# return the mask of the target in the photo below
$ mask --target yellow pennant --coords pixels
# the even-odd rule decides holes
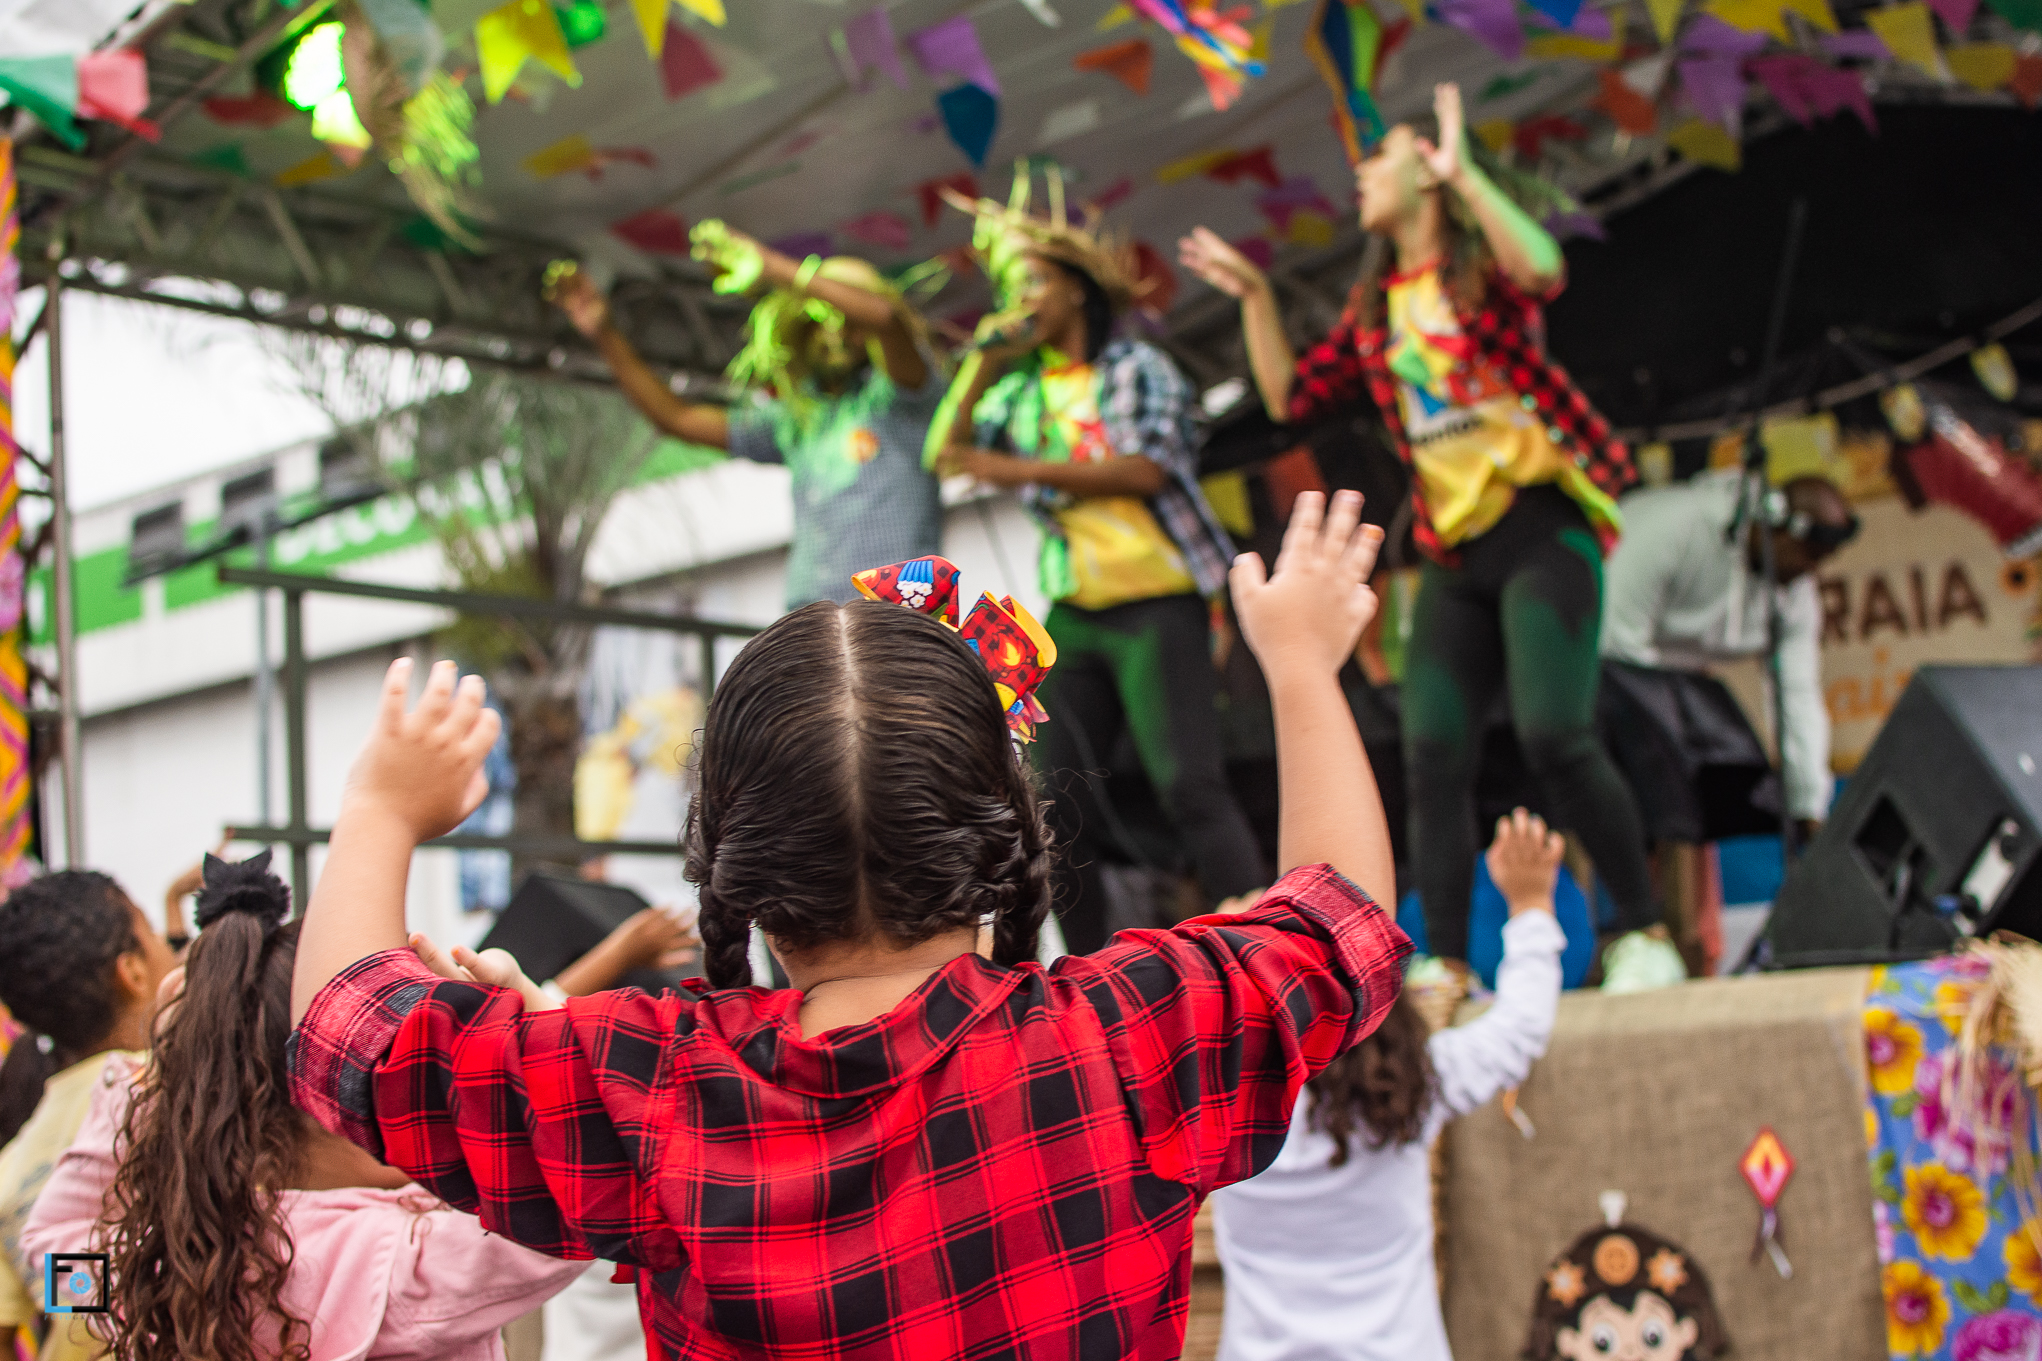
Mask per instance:
[[[1930,10],[1924,0],[1910,0],[1906,3],[1865,11],[1866,22],[1896,58],[1911,63],[1934,78],[1941,79],[1943,74],[1934,36]]]
[[[1169,184],[1195,177],[1232,156],[1233,152],[1227,148],[1195,154],[1165,165],[1154,173],[1158,183]]]
[[[629,0],[647,51],[651,57],[657,58],[662,54],[666,27],[666,17],[670,0]]]
[[[685,8],[717,27],[725,27],[727,16],[723,0],[679,0]]]
[[[1122,3],[1115,5],[1095,23],[1095,31],[1106,32],[1133,20],[1135,16],[1133,11],[1127,4]]]
[[[1783,9],[1798,14],[1822,32],[1834,34],[1839,31],[1838,23],[1828,0],[1784,0]]]
[[[2017,53],[2011,46],[1997,43],[1953,45],[1945,50],[1944,56],[1952,73],[1967,86],[1983,92],[1991,92],[2003,88],[2012,78],[2017,68]]]
[[[1789,42],[1792,36],[1784,21],[1782,0],[1709,0],[1705,11],[1733,27],[1748,32],[1765,32],[1783,42]]]
[[[586,134],[577,133],[548,146],[526,157],[522,163],[524,169],[535,178],[544,179],[587,168],[596,164],[595,148]]]
[[[1493,154],[1500,155],[1513,143],[1516,129],[1515,124],[1510,119],[1494,119],[1475,124],[1471,130],[1476,139]]]
[[[527,58],[537,61],[573,87],[581,83],[554,9],[544,0],[511,0],[477,20],[475,30],[478,58],[488,102],[499,102],[515,81]]]
[[[1662,47],[1671,47],[1681,14],[1683,0],[1647,0],[1647,7],[1657,36]]]
[[[1624,51],[1624,39],[1627,11],[1620,6],[1610,11],[1611,37],[1607,40],[1595,40],[1572,34],[1558,33],[1543,33],[1529,37],[1525,50],[1531,56],[1543,59],[1572,58],[1595,62],[1612,62],[1620,59]]]
[[[346,168],[331,153],[321,152],[284,170],[273,177],[273,183],[280,187],[290,187],[314,182],[342,174]]]
[[[1666,141],[1685,158],[1695,163],[1728,171],[1737,171],[1741,165],[1741,144],[1719,125],[1700,119],[1689,119],[1669,131]]]

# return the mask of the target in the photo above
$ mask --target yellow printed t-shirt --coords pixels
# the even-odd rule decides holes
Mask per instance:
[[[1487,533],[1510,508],[1517,488],[1557,481],[1576,500],[1579,474],[1495,365],[1478,361],[1434,265],[1387,279],[1387,362],[1398,384],[1398,401],[1413,460],[1435,531],[1442,544],[1452,545]]]
[[[63,1153],[69,1149],[88,1113],[93,1093],[107,1065],[118,1059],[134,1065],[145,1061],[146,1054],[107,1050],[65,1068],[45,1082],[43,1095],[27,1122],[0,1152],[0,1327],[50,1324],[51,1333],[37,1354],[40,1361],[89,1361],[106,1353],[84,1328],[84,1315],[45,1319],[40,1308],[43,1283],[40,1275],[32,1275],[20,1241],[35,1200]]]
[[[1176,545],[1159,525],[1144,498],[1137,496],[1086,497],[1055,513],[1068,543],[1069,561],[1077,588],[1062,601],[1086,609],[1101,609],[1129,602],[1196,592],[1197,587]],[[1071,462],[1100,461],[1116,456],[1108,442],[1097,404],[1098,378],[1091,364],[1074,364],[1042,371],[1047,445]]]

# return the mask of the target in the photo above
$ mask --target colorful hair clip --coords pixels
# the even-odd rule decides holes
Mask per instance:
[[[985,592],[958,623],[959,569],[943,558],[929,556],[854,574],[852,584],[865,598],[899,604],[928,615],[956,631],[975,650],[993,680],[1012,732],[1021,742],[1033,741],[1035,726],[1048,718],[1034,694],[1056,660],[1056,645],[1033,615],[1011,596],[996,598]]]

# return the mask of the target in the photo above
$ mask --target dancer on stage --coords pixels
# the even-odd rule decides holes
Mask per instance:
[[[1098,869],[1098,844],[1109,815],[1093,782],[1123,731],[1131,731],[1141,762],[1211,903],[1248,892],[1269,880],[1260,851],[1226,780],[1217,714],[1219,680],[1211,659],[1212,604],[1223,596],[1233,548],[1196,483],[1194,393],[1169,358],[1151,344],[1114,335],[1115,316],[1137,298],[1137,272],[1125,254],[1062,218],[1057,183],[1048,221],[1027,214],[1025,177],[1009,205],[953,200],[980,218],[976,239],[1002,306],[981,333],[995,337],[966,357],[930,435],[945,472],[966,472],[986,484],[1019,489],[1042,527],[1041,579],[1052,605],[1046,623],[1060,660],[1040,698],[1052,718],[1033,750],[1054,798],[1062,929],[1072,952],[1083,954],[1105,945],[1105,897]]]
[[[1362,227],[1388,238],[1391,266],[1361,280],[1334,332],[1297,362],[1286,338],[1272,288],[1258,267],[1203,227],[1180,243],[1181,262],[1240,303],[1253,375],[1272,418],[1304,424],[1367,396],[1411,466],[1416,540],[1426,558],[1413,618],[1401,695],[1413,862],[1432,953],[1464,968],[1476,848],[1474,788],[1484,723],[1500,691],[1554,823],[1581,836],[1617,908],[1620,937],[1604,961],[1610,975],[1678,960],[1658,923],[1638,816],[1594,728],[1603,555],[1621,524],[1614,496],[1636,478],[1627,449],[1538,342],[1541,303],[1562,288],[1565,262],[1556,242],[1475,160],[1464,131],[1460,92],[1451,83],[1436,88],[1437,146],[1408,125],[1394,126],[1357,170]]]
[[[1705,677],[1711,662],[1766,655],[1768,648],[1768,608],[1762,579],[1761,534],[1772,535],[1781,616],[1780,663],[1786,714],[1783,772],[1786,806],[1805,840],[1826,816],[1832,787],[1829,765],[1830,722],[1820,685],[1819,639],[1823,620],[1813,570],[1856,535],[1859,522],[1836,485],[1818,476],[1798,477],[1767,493],[1762,506],[1738,521],[1742,472],[1724,471],[1701,474],[1684,484],[1634,493],[1622,502],[1628,532],[1610,559],[1602,638],[1602,655],[1626,668],[1613,684],[1655,686],[1717,685]],[[1754,757],[1764,760],[1757,737],[1748,738]],[[1706,711],[1736,713],[1705,701]]]
[[[733,384],[769,394],[765,403],[724,408],[677,399],[614,326],[607,302],[586,275],[571,268],[555,280],[549,295],[600,351],[630,402],[658,428],[682,440],[727,450],[735,458],[786,465],[792,475],[794,521],[785,599],[790,610],[815,601],[853,599],[850,576],[867,565],[940,553],[943,522],[937,480],[922,468],[921,456],[929,420],[943,394],[918,316],[899,290],[866,261],[844,256],[797,261],[711,219],[694,228],[695,255],[720,271],[719,291],[744,292],[762,282],[772,288],[751,313],[748,344],[727,370]]]

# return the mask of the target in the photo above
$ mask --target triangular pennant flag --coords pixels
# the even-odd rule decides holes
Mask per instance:
[[[1967,86],[1983,92],[1997,91],[2008,84],[2015,75],[2017,54],[2011,46],[1997,43],[1959,44],[1945,49],[1944,57],[1952,73]]]
[[[907,45],[926,74],[934,81],[954,76],[975,85],[989,95],[997,96],[1002,92],[989,61],[984,54],[974,23],[968,15],[957,16],[917,32],[908,38]]]
[[[999,107],[997,97],[975,84],[967,83],[938,95],[937,104],[948,136],[975,166],[983,166],[997,130]]]
[[[1513,143],[1516,125],[1510,119],[1492,119],[1475,124],[1469,130],[1472,136],[1492,154],[1499,155]]]
[[[1154,59],[1153,49],[1147,39],[1135,38],[1111,44],[1080,53],[1071,60],[1076,70],[1110,75],[1139,95],[1146,96],[1150,89]]]
[[[1829,0],[1784,0],[1783,9],[1799,15],[1824,34],[1833,34],[1839,31],[1839,26]]]
[[[324,151],[291,166],[273,177],[273,183],[279,187],[291,187],[330,178],[344,173],[347,168],[330,153]]]
[[[876,6],[850,21],[844,29],[847,51],[853,65],[854,81],[861,90],[870,88],[869,71],[879,71],[899,89],[908,89],[908,78],[902,66],[888,13],[883,6]]]
[[[1721,57],[1740,57],[1754,55],[1766,48],[1768,39],[1764,32],[1747,32],[1732,26],[1712,13],[1697,16],[1680,35],[1678,46],[1681,51]]]
[[[577,132],[525,157],[521,163],[526,172],[535,178],[544,179],[579,170],[587,170],[597,164],[596,152],[590,138]]]
[[[1706,11],[1732,27],[1750,33],[1764,33],[1784,43],[1791,40],[1791,34],[1784,21],[1782,0],[1709,0]]]
[[[1827,55],[1835,59],[1851,59],[1873,61],[1889,60],[1892,55],[1875,33],[1861,29],[1832,35],[1823,35],[1818,38],[1818,46]]]
[[[2042,0],[1985,0],[1990,8],[2015,27],[2042,34]]]
[[[1942,69],[1935,41],[1930,9],[1922,0],[1909,0],[1905,3],[1866,11],[1865,21],[1897,59],[1914,65],[1934,78],[1942,78]]]
[[[1291,230],[1293,215],[1309,211],[1330,222],[1340,215],[1340,211],[1326,198],[1310,176],[1296,176],[1284,181],[1280,186],[1256,196],[1255,206],[1271,223],[1277,232],[1286,234]]]
[[[665,209],[649,209],[610,225],[610,232],[627,243],[645,252],[686,258],[690,253],[687,222],[678,215]]]
[[[87,143],[86,133],[76,125],[72,116],[78,101],[78,83],[75,61],[71,56],[0,57],[0,91],[8,96],[7,102],[29,111],[71,150],[82,151]]]
[[[1507,60],[1515,60],[1523,53],[1525,38],[1512,0],[1439,0],[1437,8],[1442,20],[1475,37]]]
[[[667,24],[667,13],[672,0],[629,0],[648,55],[656,59],[662,54]]]
[[[1951,36],[1960,37],[1967,32],[1980,0],[1929,0],[1932,9],[1942,19]]]
[[[1607,33],[1599,38],[1574,33],[1533,35],[1526,41],[1527,55],[1544,59],[1570,58],[1599,63],[1618,61],[1624,53],[1624,32],[1627,10],[1614,10],[1614,21],[1607,15],[1598,14]]]
[[[1628,88],[1648,100],[1656,100],[1664,86],[1671,69],[1673,53],[1663,51],[1631,63],[1622,68],[1621,78]]]
[[[665,99],[672,101],[719,82],[723,77],[723,72],[706,46],[692,31],[670,20],[659,63]]]
[[[1668,144],[1688,161],[1728,171],[1735,171],[1741,166],[1741,146],[1737,139],[1717,124],[1699,119],[1691,119],[1670,130],[1666,139]]]
[[[1246,152],[1230,153],[1223,159],[1207,167],[1203,173],[1209,178],[1226,184],[1238,184],[1244,179],[1252,179],[1271,189],[1276,188],[1282,183],[1274,162],[1273,146],[1264,145]]]
[[[162,132],[156,124],[141,116],[149,104],[146,59],[139,49],[114,49],[82,55],[77,59],[78,113],[82,116],[116,123],[152,142],[159,141]]]
[[[2024,107],[2034,109],[2042,98],[2042,56],[2022,55],[2017,56],[2015,73],[2008,82],[2008,89],[2014,93]]]
[[[249,126],[268,129],[298,116],[299,110],[271,93],[259,89],[246,96],[214,96],[203,101],[202,108],[208,117],[226,126]]]
[[[1095,32],[1106,32],[1133,21],[1135,17],[1133,9],[1125,3],[1117,3],[1095,23]]]
[[[222,171],[245,178],[252,177],[252,172],[242,148],[238,144],[226,143],[194,154],[189,158],[191,163]]]
[[[1564,115],[1544,114],[1525,120],[1517,125],[1513,138],[1513,144],[1519,155],[1527,161],[1536,163],[1540,156],[1545,142],[1549,140],[1578,141],[1587,136],[1589,129],[1577,121]]]
[[[581,77],[572,60],[556,13],[544,0],[510,0],[477,20],[474,33],[487,102],[499,103],[518,76],[528,58],[549,69],[570,85],[579,85]]]
[[[1745,87],[1740,62],[1733,58],[1710,57],[1684,60],[1678,63],[1682,89],[1688,104],[1698,115],[1722,128],[1734,139],[1740,130]]]
[[[1098,194],[1091,197],[1088,201],[1090,208],[1100,213],[1108,211],[1131,196],[1134,190],[1134,183],[1131,177],[1123,176]]]
[[[1550,21],[1556,28],[1565,29],[1572,27],[1583,8],[1582,0],[1528,0],[1531,8]]]
[[[716,27],[726,26],[727,18],[724,0],[679,0],[683,7]]]
[[[1044,0],[1021,0],[1022,4],[1037,21],[1046,27],[1056,28],[1061,26],[1061,16]]]
[[[924,227],[934,227],[942,214],[944,206],[942,191],[947,188],[966,200],[978,198],[979,191],[975,178],[966,171],[952,175],[926,181],[915,188]]]
[[[1167,164],[1156,171],[1155,176],[1158,183],[1169,184],[1204,174],[1208,169],[1229,159],[1234,153],[1230,150],[1215,150],[1195,154]]]
[[[839,231],[864,244],[882,249],[898,251],[907,249],[912,241],[912,230],[907,220],[893,212],[881,210],[867,213],[838,225]]]
[[[1632,88],[1623,75],[1613,69],[1605,68],[1599,72],[1600,91],[1594,104],[1609,116],[1621,131],[1634,136],[1650,135],[1657,127],[1657,111],[1653,100]]]
[[[1683,0],[1645,0],[1658,39],[1662,46],[1671,46],[1683,6]]]

